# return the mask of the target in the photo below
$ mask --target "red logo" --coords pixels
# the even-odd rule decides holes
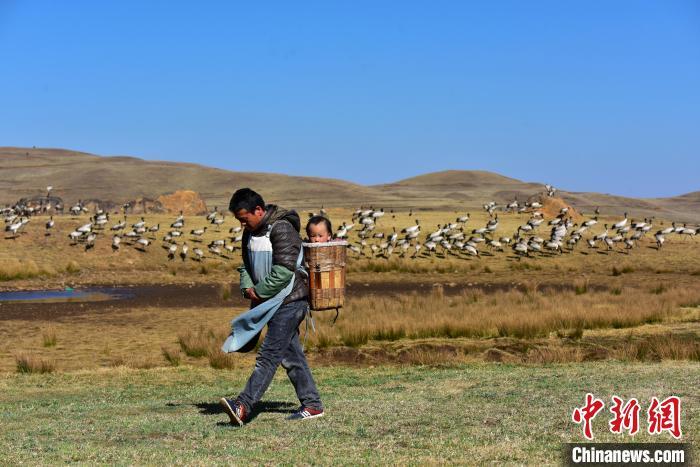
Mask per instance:
[[[591,393],[586,393],[586,402],[584,406],[579,408],[575,408],[572,414],[572,418],[575,423],[579,424],[583,423],[583,431],[584,435],[588,440],[593,439],[591,423],[594,418],[604,407],[604,402],[600,399],[595,398]]]
[[[676,396],[671,396],[661,401],[656,397],[652,397],[647,412],[648,433],[653,435],[659,434],[665,431],[678,440],[682,436],[681,425],[681,399]],[[639,430],[639,417],[641,406],[636,398],[631,398],[626,402],[618,396],[612,396],[612,403],[610,409],[612,417],[607,426],[611,433],[620,434],[627,432],[630,436],[634,436]],[[595,417],[605,406],[604,402],[590,393],[586,393],[585,404],[581,407],[574,408],[571,419],[577,424],[582,425],[583,434],[585,438],[589,440],[593,439],[592,422]]]
[[[671,396],[660,402],[656,397],[652,397],[650,406],[647,412],[648,418],[648,430],[649,434],[658,434],[664,431],[668,431],[673,437],[677,439],[681,437],[681,402],[679,397]]]
[[[615,417],[609,422],[609,428],[612,433],[622,434],[626,429],[632,437],[634,435],[639,431],[639,416],[640,406],[636,398],[631,398],[623,407],[623,400],[616,396],[612,397],[613,404],[610,410]]]

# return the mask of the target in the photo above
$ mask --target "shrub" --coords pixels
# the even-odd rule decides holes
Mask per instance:
[[[220,284],[220,289],[219,291],[221,299],[225,301],[229,300],[231,297],[231,285],[228,283],[224,283]]]
[[[57,339],[55,331],[53,328],[48,328],[43,334],[42,336],[43,340],[43,346],[46,347],[52,347],[56,345],[57,341]]]
[[[66,272],[73,274],[80,272],[81,269],[79,264],[76,261],[72,260],[67,263],[67,264],[65,268]]]
[[[31,260],[4,259],[0,264],[0,281],[4,281],[33,278],[38,276],[51,275],[56,272],[45,268],[40,268],[35,261]]]
[[[214,350],[210,350],[208,357],[209,363],[212,368],[219,369],[230,369],[235,368],[236,364],[235,355],[234,353],[229,354],[222,352],[219,348]]]
[[[173,366],[179,366],[181,362],[182,354],[181,349],[174,348],[162,347],[162,353],[165,359]]]
[[[32,355],[24,354],[15,356],[17,373],[39,373],[41,374],[54,372],[56,367],[54,360],[44,359]]]

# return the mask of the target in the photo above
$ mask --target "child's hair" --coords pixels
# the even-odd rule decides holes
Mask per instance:
[[[256,192],[248,188],[243,188],[236,191],[231,198],[229,205],[229,211],[234,213],[240,209],[244,209],[251,212],[258,206],[265,208],[265,203],[262,197]]]
[[[321,223],[325,223],[326,228],[329,234],[332,235],[332,226],[331,222],[327,217],[319,215],[314,215],[316,216],[311,217],[308,222],[306,227],[306,231],[307,235],[310,235],[309,227],[312,225],[316,225]]]

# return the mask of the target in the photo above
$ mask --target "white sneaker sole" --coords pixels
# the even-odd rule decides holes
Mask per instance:
[[[316,415],[310,415],[306,417],[295,419],[291,420],[294,421],[300,421],[323,417],[325,413],[325,411],[321,413]]]
[[[220,400],[220,403],[223,407],[225,411],[229,416],[232,424],[234,423],[239,426],[243,426],[243,422],[237,415],[233,409],[229,404],[226,398],[222,397]]]

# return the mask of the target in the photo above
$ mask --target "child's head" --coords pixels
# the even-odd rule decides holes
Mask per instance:
[[[306,232],[311,243],[324,242],[328,242],[332,240],[332,226],[330,220],[323,216],[314,216],[309,219],[306,228]]]

